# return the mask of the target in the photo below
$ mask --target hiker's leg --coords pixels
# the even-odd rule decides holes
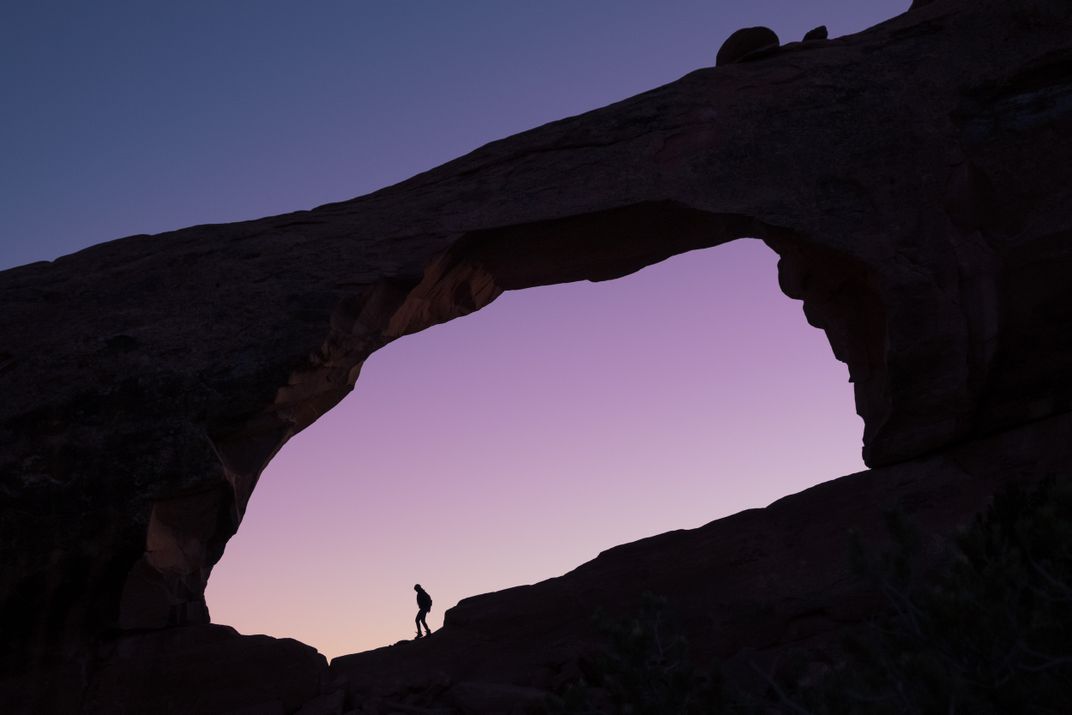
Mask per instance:
[[[415,619],[416,628],[417,632],[417,636],[420,637],[422,633],[421,632],[421,623],[423,616],[423,611],[419,611]]]

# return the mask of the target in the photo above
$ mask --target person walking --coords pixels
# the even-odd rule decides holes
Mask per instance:
[[[422,588],[420,584],[415,584],[414,589],[417,593],[416,597],[418,608],[419,609],[415,620],[417,629],[417,633],[416,638],[422,638],[421,626],[423,625],[426,637],[431,634],[431,629],[427,626],[426,617],[432,606],[432,600],[429,594]]]

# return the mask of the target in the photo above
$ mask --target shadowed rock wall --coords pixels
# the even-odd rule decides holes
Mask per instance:
[[[69,256],[0,272],[0,500],[0,629],[7,640],[1,665],[7,673],[43,668],[108,632],[207,622],[204,582],[239,523],[261,470],[285,441],[341,400],[351,389],[367,356],[393,339],[480,308],[504,290],[572,280],[615,278],[678,253],[746,236],[762,237],[779,255],[782,290],[803,302],[808,321],[826,331],[836,357],[848,363],[864,428],[864,458],[872,466],[890,465],[1067,411],[1072,399],[1072,176],[1072,33],[1065,0],[939,0],[856,36],[784,46],[753,61],[701,70],[634,98],[487,145],[466,156],[366,197],[276,217],[120,239]]]

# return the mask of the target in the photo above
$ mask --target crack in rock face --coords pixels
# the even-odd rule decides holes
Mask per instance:
[[[679,253],[744,237],[761,238],[778,253],[782,291],[801,300],[809,323],[827,332],[834,356],[848,365],[864,427],[863,454],[868,466],[893,469],[1060,417],[1072,404],[1072,49],[1072,24],[1064,0],[936,0],[855,36],[782,45],[755,27],[727,46],[719,65],[607,107],[512,136],[375,194],[282,216],[119,239],[58,259],[1,272],[0,401],[0,629],[5,639],[1,683],[70,683],[74,704],[117,634],[201,627],[209,620],[203,587],[242,517],[261,471],[283,444],[347,396],[370,354],[399,337],[480,309],[504,291],[568,281],[614,279]],[[1044,454],[1025,461],[1022,474],[1055,466]]]

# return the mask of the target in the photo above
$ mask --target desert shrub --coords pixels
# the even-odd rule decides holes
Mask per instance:
[[[1031,489],[1007,488],[962,532],[938,548],[924,541],[906,518],[893,512],[886,519],[895,546],[874,557],[856,542],[850,549],[856,568],[886,595],[889,614],[858,630],[832,656],[833,665],[817,671],[809,653],[790,654],[772,675],[754,668],[759,677],[742,691],[721,675],[719,666],[699,669],[690,658],[687,641],[663,599],[647,595],[638,615],[618,622],[599,616],[598,623],[607,640],[606,652],[586,669],[584,676],[562,688],[550,712],[562,715],[704,715],[792,713],[799,715],[846,715],[959,714],[986,715],[1072,713],[1072,480],[1048,478]]]
[[[721,680],[716,670],[709,672],[697,667],[690,658],[688,642],[664,599],[645,593],[639,614],[622,620],[614,620],[599,612],[595,617],[597,627],[606,638],[607,648],[584,668],[584,676],[568,685],[559,693],[560,701],[549,710],[564,715],[592,715],[610,713],[625,715],[705,715],[723,712],[725,701]]]
[[[870,563],[858,549],[857,560],[886,595],[891,613],[845,643],[840,664],[806,686],[783,684],[778,710],[819,715],[929,713],[1069,713],[1072,694],[1072,485],[1069,480],[1048,479],[1031,489],[1009,488],[997,495],[989,509],[951,543],[938,567],[923,552],[921,539],[905,520],[892,514],[888,521],[896,549]]]

